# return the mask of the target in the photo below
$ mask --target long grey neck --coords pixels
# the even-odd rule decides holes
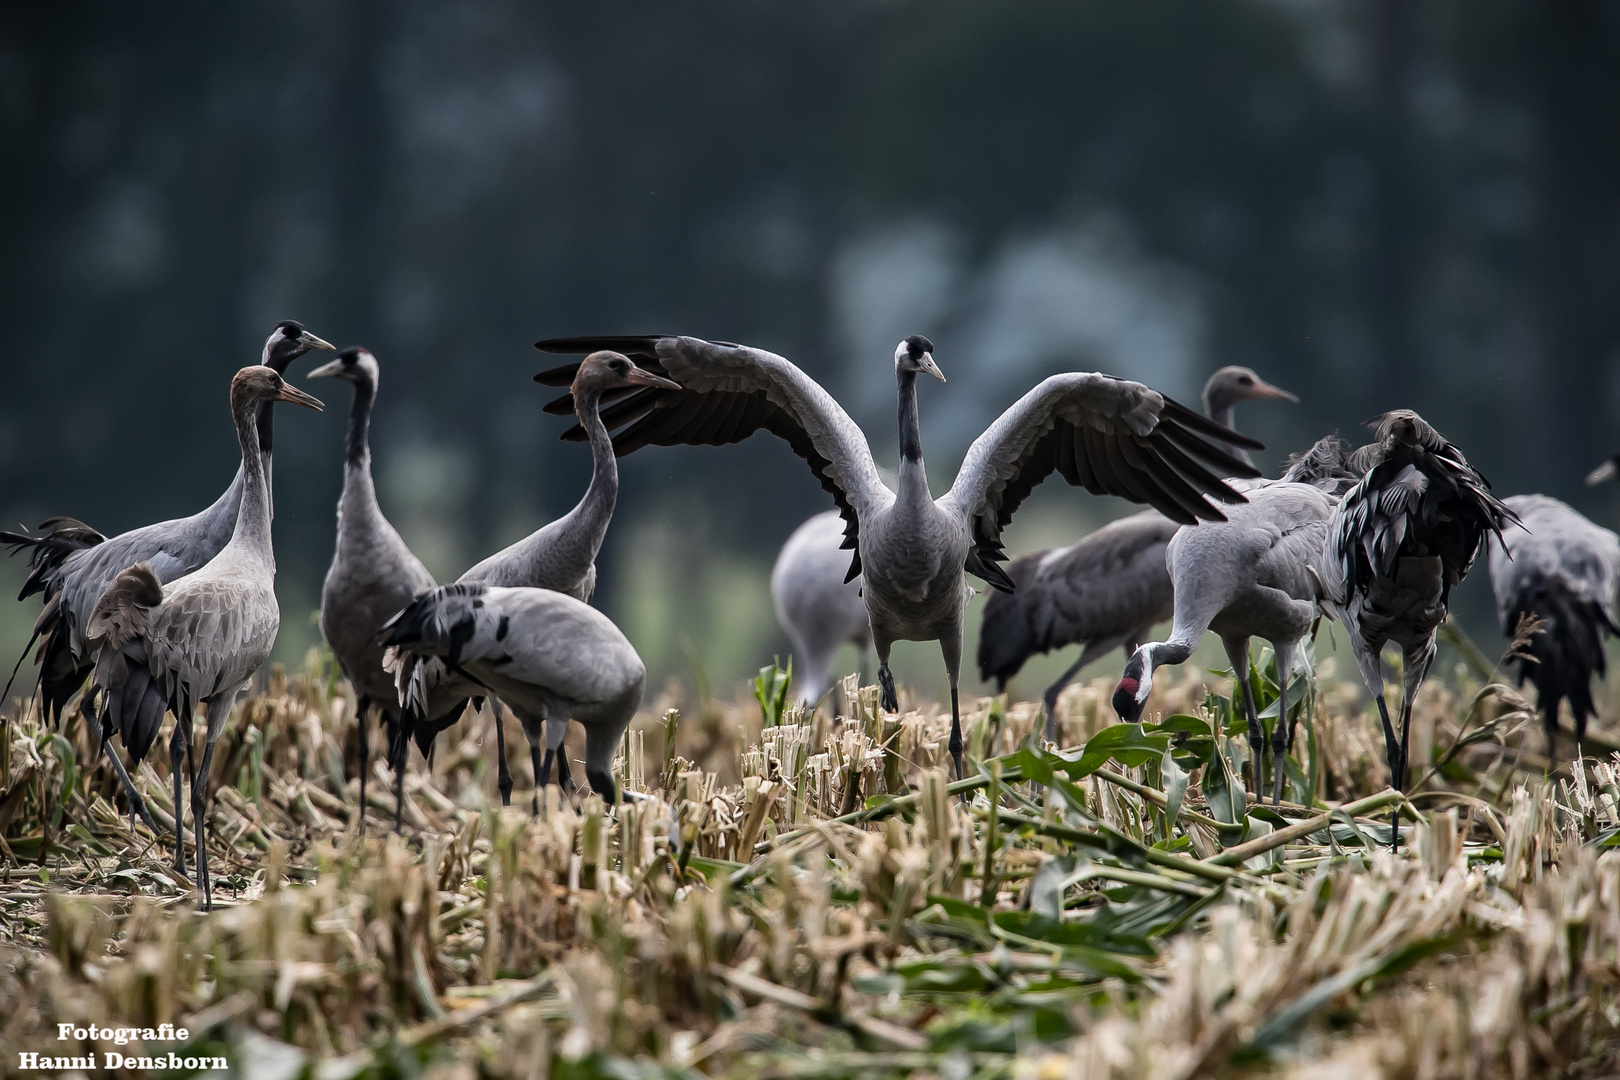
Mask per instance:
[[[369,424],[377,388],[369,378],[354,382],[354,397],[349,418],[344,480],[340,504],[342,526],[347,527],[359,524],[359,517],[380,515],[371,470],[371,457],[369,447]]]
[[[931,500],[921,446],[915,372],[902,370],[897,373],[898,389],[898,420],[900,455],[899,480],[900,487],[899,496],[902,502]]]
[[[243,489],[234,532],[228,547],[243,548],[260,557],[273,568],[274,562],[271,541],[271,519],[269,481],[263,458],[259,452],[258,430],[258,408],[252,404],[237,410],[236,419],[240,446],[243,454]]]
[[[576,397],[576,414],[588,436],[593,458],[593,471],[591,480],[584,497],[569,516],[572,520],[569,532],[578,532],[582,540],[590,545],[593,560],[599,548],[615,508],[619,485],[617,464],[610,437],[599,415],[600,391],[588,390]]]
[[[1228,428],[1234,428],[1234,416],[1235,402],[1223,396],[1215,396],[1207,387],[1202,396],[1203,411],[1208,418]],[[1229,447],[1230,452],[1247,464],[1252,464],[1252,460],[1246,452],[1236,447]]]

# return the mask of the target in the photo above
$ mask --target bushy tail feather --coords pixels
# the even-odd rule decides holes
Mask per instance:
[[[1606,674],[1606,637],[1618,631],[1601,604],[1571,589],[1561,578],[1542,578],[1525,588],[1508,620],[1511,627],[1528,614],[1541,620],[1543,626],[1529,641],[1529,656],[1520,660],[1519,684],[1528,679],[1537,689],[1539,703],[1551,728],[1556,722],[1558,701],[1568,698],[1575,720],[1577,736],[1583,736],[1589,718],[1596,714],[1590,686],[1592,676]]]
[[[17,599],[22,600],[34,594],[56,589],[58,572],[65,561],[74,552],[95,546],[105,541],[105,537],[96,530],[72,518],[54,516],[41,524],[41,535],[0,531],[0,543],[12,545],[10,554],[14,556],[28,549],[30,572]]]
[[[983,681],[995,679],[999,690],[1004,688],[1031,656],[1047,651],[1038,641],[1027,615],[1027,601],[1032,599],[1024,583],[1031,577],[1035,562],[1047,553],[1039,552],[1015,561],[1006,567],[1008,575],[1019,588],[1016,592],[991,591],[986,599],[977,653],[977,660]]]

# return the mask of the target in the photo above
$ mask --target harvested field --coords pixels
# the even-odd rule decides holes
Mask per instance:
[[[1573,778],[1546,782],[1539,724],[1518,692],[1460,667],[1449,686],[1432,679],[1419,701],[1401,852],[1391,854],[1382,737],[1354,687],[1321,662],[1312,692],[1298,680],[1301,728],[1283,807],[1251,806],[1241,790],[1248,745],[1232,722],[1229,678],[1193,672],[1155,692],[1156,724],[1113,725],[1106,683],[1075,687],[1063,698],[1061,754],[1037,748],[1037,708],[984,699],[965,709],[972,779],[946,782],[948,714],[933,705],[885,718],[867,687],[843,723],[749,702],[648,709],[628,737],[616,773],[637,799],[610,813],[594,795],[572,805],[550,787],[531,817],[526,744],[512,723],[513,806],[493,807],[492,719],[471,716],[441,740],[431,774],[413,752],[402,837],[392,834],[392,779],[374,753],[367,834],[357,830],[358,781],[343,782],[353,704],[330,664],[313,655],[302,673],[272,675],[263,693],[241,703],[214,757],[211,843],[217,911],[199,916],[189,883],[171,870],[172,842],[119,815],[116,780],[95,758],[81,719],[50,732],[32,711],[11,719],[0,747],[0,1037],[5,1071],[18,1068],[14,1051],[132,1053],[131,1047],[57,1040],[57,1024],[187,1027],[187,1055],[223,1055],[245,1076],[644,1076],[1172,1078],[1220,1074],[1303,1077],[1600,1076],[1620,1068],[1620,812],[1620,757],[1591,754]],[[166,774],[144,764],[137,778],[162,825],[173,812]],[[1254,674],[1262,706],[1277,697],[1263,661]]]

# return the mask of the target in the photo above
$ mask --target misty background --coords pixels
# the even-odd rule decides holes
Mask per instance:
[[[856,0],[595,4],[312,2],[5,5],[0,16],[0,511],[6,527],[68,513],[110,534],[203,508],[229,483],[239,460],[225,394],[278,319],[295,318],[336,345],[365,344],[384,369],[371,438],[382,508],[441,581],[566,510],[583,494],[591,462],[529,376],[558,362],[531,349],[537,338],[589,333],[681,333],[747,342],[785,354],[825,385],[867,429],[881,465],[895,463],[893,344],[910,332],[932,337],[948,385],[921,387],[924,445],[936,494],[946,490],[970,439],[1037,379],[1062,370],[1098,369],[1143,381],[1191,403],[1214,367],[1244,363],[1304,402],[1240,406],[1238,425],[1266,442],[1265,470],[1331,429],[1359,442],[1363,419],[1394,406],[1419,409],[1506,493],[1546,491],[1614,527],[1620,491],[1583,489],[1581,479],[1620,439],[1620,3],[1491,0],[1252,0],[1177,4]],[[651,689],[701,672],[722,695],[787,647],[770,608],[768,570],[783,539],[831,501],[787,446],[762,434],[738,447],[646,449],[621,462],[623,486],[594,601],[622,626],[648,663]],[[282,660],[297,661],[319,637],[312,617],[331,552],[349,386],[305,379],[307,358],[288,377],[328,402],[325,415],[280,410],[275,469]],[[1128,507],[1053,481],[1040,488],[1006,534],[1012,553],[1069,542]],[[21,650],[39,605],[11,603],[25,566],[0,559],[0,656]],[[1483,560],[1458,595],[1459,614],[1492,653],[1498,642]],[[896,672],[929,697],[946,689],[935,646],[898,646]],[[1022,677],[1029,695],[1067,656]]]

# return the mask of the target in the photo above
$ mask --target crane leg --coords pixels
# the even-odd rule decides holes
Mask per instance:
[[[388,745],[390,763],[393,768],[396,800],[395,820],[394,825],[396,834],[402,834],[403,807],[405,802],[404,781],[407,769],[410,732],[408,730],[408,714],[403,712]]]
[[[947,672],[950,689],[952,724],[949,746],[955,770],[955,777],[959,780],[964,777],[963,746],[960,718],[958,689],[962,641],[962,634],[959,628],[956,632],[948,632],[940,637],[940,645]]]
[[[1265,745],[1263,728],[1260,722],[1249,679],[1248,638],[1223,638],[1223,642],[1233,669],[1235,678],[1241,688],[1248,727],[1248,737],[1252,754],[1251,771],[1251,789],[1258,798],[1264,798],[1263,759]]]
[[[209,873],[206,840],[208,830],[207,815],[207,796],[208,780],[215,743],[214,739],[209,738],[205,747],[198,778],[193,779],[192,794],[193,830],[197,847],[197,862],[198,882],[201,893],[200,908],[205,911],[212,910],[211,878]]]
[[[1403,782],[1404,766],[1401,743],[1397,738],[1389,715],[1385,694],[1379,693],[1376,698],[1386,742],[1386,757],[1391,773],[1391,786],[1400,791]],[[1392,851],[1399,851],[1399,834],[1400,808],[1398,805],[1392,813]]]
[[[1287,696],[1287,689],[1292,669],[1293,644],[1273,642],[1277,665],[1279,688],[1279,712],[1272,736],[1272,793],[1274,806],[1279,806],[1284,783],[1284,763],[1293,742],[1294,732],[1289,716]]]
[[[531,805],[531,815],[538,818],[539,804],[538,796],[540,791],[549,781],[550,766],[552,755],[548,749],[545,754],[545,763],[542,767],[541,748],[539,740],[530,739],[531,765],[535,779]]]
[[[886,712],[898,712],[898,705],[897,692],[894,679],[886,661],[880,664],[878,671],[878,677],[881,691],[880,698],[880,705]]]
[[[358,699],[356,716],[357,730],[357,753],[359,761],[359,811],[358,826],[359,834],[363,836],[365,831],[367,774],[369,763],[369,747],[367,726],[370,700],[363,696]]]
[[[503,806],[510,805],[510,795],[512,788],[512,781],[507,760],[504,733],[504,725],[499,701],[493,697],[489,697],[495,724],[498,766],[498,788],[500,792]]]
[[[83,710],[87,729],[98,745],[98,751],[106,755],[125,792],[130,804],[132,831],[134,819],[137,813],[156,837],[157,827],[146,806],[144,800],[136,789],[120,758],[110,744],[109,732],[105,732],[93,710]]]
[[[555,760],[559,785],[565,796],[572,796],[576,787],[564,748],[564,743],[568,727],[568,717],[548,718],[546,728],[547,756]],[[548,769],[547,775],[549,783],[550,773]]]
[[[182,877],[187,875],[184,841],[183,806],[181,799],[181,781],[185,727],[185,723],[178,718],[170,741],[170,761],[173,786],[173,802],[176,848],[174,868]]]

